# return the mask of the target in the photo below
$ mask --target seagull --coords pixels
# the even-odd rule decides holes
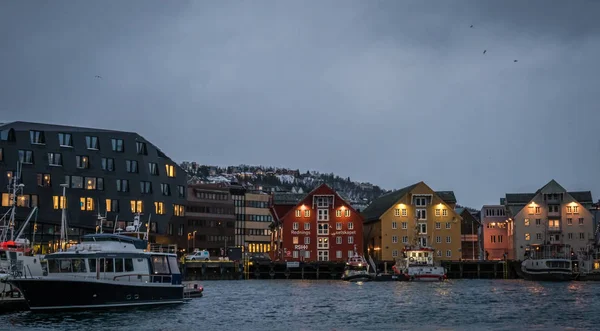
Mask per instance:
[[[486,54],[487,50],[485,50],[484,49],[483,54]]]
[[[96,75],[95,78],[100,79],[102,79],[102,77],[98,75]]]
[[[473,28],[473,25],[470,25],[470,28]]]
[[[518,62],[518,60],[514,60],[514,62]]]

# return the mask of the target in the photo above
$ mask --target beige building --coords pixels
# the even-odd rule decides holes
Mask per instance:
[[[461,216],[455,212],[456,200],[453,191],[434,191],[423,182],[415,184],[385,195],[372,202],[363,212],[365,244],[368,254],[381,261],[392,261],[401,258],[404,247],[410,245],[419,245],[435,248],[437,260],[461,260]]]
[[[511,224],[509,236],[514,246],[515,259],[523,260],[526,252],[533,249],[542,244],[565,244],[570,245],[573,251],[586,250],[588,246],[594,242],[594,226],[593,216],[589,210],[593,202],[591,191],[575,192],[568,192],[554,180],[551,181],[535,193],[513,194],[506,194],[505,203],[509,220]]]
[[[270,247],[271,235],[270,226],[272,222],[272,217],[269,209],[270,205],[270,194],[262,192],[247,192],[245,195],[245,226],[243,236],[244,245],[248,247],[248,252],[262,252],[266,253],[270,251]]]

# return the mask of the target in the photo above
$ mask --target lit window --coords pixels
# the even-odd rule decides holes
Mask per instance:
[[[299,237],[295,236],[294,238],[293,236],[293,244],[296,245],[299,243]]]
[[[402,216],[407,216],[407,209],[402,209]]]
[[[50,174],[37,174],[37,185],[41,187],[50,187],[51,185],[51,178]]]
[[[435,216],[440,216],[441,214],[441,209],[435,209]]]
[[[166,172],[167,177],[175,177],[175,169],[173,165],[165,164]]]
[[[442,216],[448,216],[448,210],[447,209],[443,209],[442,212]]]
[[[93,211],[94,209],[94,202],[93,198],[89,197],[81,197],[80,200],[80,207],[82,211]]]
[[[66,197],[60,196],[53,196],[53,208],[56,210],[61,209],[65,209],[66,207]]]
[[[349,209],[346,209],[345,212],[345,217],[350,217],[350,213],[351,214]]]
[[[133,213],[142,213],[143,211],[143,201],[139,200],[132,200],[130,201],[131,211]]]
[[[310,210],[305,210],[304,213],[304,217],[310,217]]]
[[[118,200],[110,199],[106,199],[106,211],[109,212],[119,212],[119,207]]]
[[[174,215],[177,216],[185,216],[185,209],[183,205],[180,205],[174,204]]]
[[[530,219],[526,218],[525,220],[524,218],[524,226],[529,226],[530,224]]]
[[[12,194],[4,193],[2,193],[2,206],[4,207],[8,207],[12,206],[13,203],[12,198]]]
[[[530,235],[531,234],[527,233],[525,235],[525,240],[528,241],[530,240]]]
[[[89,167],[89,158],[86,156],[76,156],[76,167],[79,169],[88,169]]]
[[[336,210],[336,217],[342,217],[342,211],[340,210]]]
[[[297,217],[301,217],[301,210],[296,210],[295,215]]]
[[[161,215],[165,214],[164,205],[164,203],[162,202],[155,202],[155,212],[157,215]]]

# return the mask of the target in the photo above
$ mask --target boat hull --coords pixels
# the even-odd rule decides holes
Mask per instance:
[[[408,281],[408,278],[403,274],[379,274],[381,275],[377,275],[374,279],[376,281]]]
[[[363,275],[356,275],[344,276],[343,275],[342,280],[350,282],[362,282],[374,280],[372,279],[374,278],[370,275],[366,275],[362,274]]]
[[[567,272],[558,272],[550,271],[544,272],[540,271],[532,272],[526,270],[522,270],[522,275],[524,279],[534,281],[571,281],[575,279],[575,274]]]
[[[53,279],[49,278],[27,279],[21,278],[6,280],[11,284],[19,289],[25,298],[26,303],[32,311],[53,310],[98,309],[116,307],[173,304],[184,303],[184,286],[156,283],[127,283],[115,281],[88,279],[77,280]]]
[[[443,281],[447,278],[446,277],[445,275],[422,274],[420,275],[410,275],[409,277],[409,281],[424,282],[438,282]]]

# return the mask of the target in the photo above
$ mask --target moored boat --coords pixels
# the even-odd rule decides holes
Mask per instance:
[[[578,259],[571,250],[570,245],[556,244],[546,244],[542,245],[531,245],[527,258],[521,264],[521,274],[525,280],[542,281],[570,281],[575,279],[576,275],[573,269],[573,262]]]
[[[445,270],[442,266],[436,266],[434,263],[435,250],[430,247],[412,246],[408,246],[403,249],[403,263],[400,263],[400,270],[399,274],[403,274],[406,279],[410,281],[443,281],[447,279],[447,276]]]
[[[358,254],[355,245],[354,255],[348,258],[341,279],[345,281],[354,282],[360,282],[369,281],[373,280],[373,276],[369,272],[369,265],[364,256]]]
[[[182,278],[178,267],[176,254],[149,252],[147,241],[117,234],[93,234],[83,236],[80,244],[71,246],[67,250],[46,255],[49,275],[40,277],[19,277],[9,276],[6,281],[20,289],[31,311],[82,309],[151,305],[175,304],[184,302],[184,287],[181,282]]]

